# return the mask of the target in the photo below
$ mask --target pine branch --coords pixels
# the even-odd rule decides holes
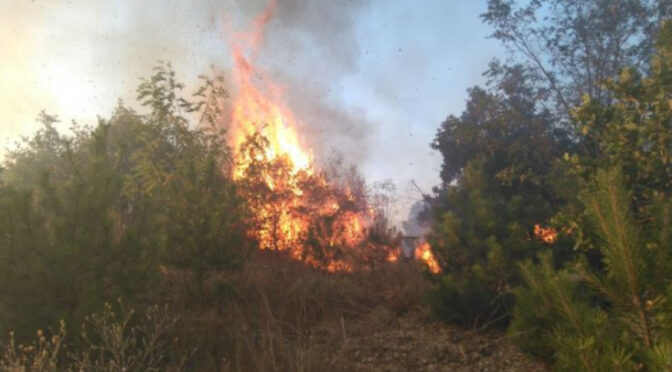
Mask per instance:
[[[636,247],[640,246],[637,234],[633,227],[632,219],[628,212],[629,198],[620,181],[620,172],[611,171],[598,175],[598,182],[601,191],[591,196],[589,202],[594,216],[598,223],[602,237],[607,243],[604,248],[604,252],[608,259],[610,274],[618,281],[622,280],[626,283],[629,299],[623,302],[628,303],[637,314],[645,345],[650,348],[653,344],[650,326],[646,314],[646,310],[641,299],[641,291],[639,278],[638,267]]]

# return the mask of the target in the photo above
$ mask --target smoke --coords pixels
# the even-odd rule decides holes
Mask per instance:
[[[309,64],[315,67],[328,65],[329,70],[341,74],[355,68],[358,46],[354,36],[354,21],[359,12],[363,10],[368,2],[361,0],[338,1],[284,0],[279,0],[275,2],[273,14],[266,29],[266,46],[269,56],[276,60],[295,61],[305,60]],[[239,7],[241,17],[250,19],[262,13],[269,0],[235,0]]]
[[[295,113],[302,123],[301,132],[318,156],[324,156],[334,148],[346,154],[346,160],[350,162],[361,161],[367,154],[375,125],[367,120],[365,108],[342,102],[340,82],[358,69],[357,63],[360,47],[354,33],[355,21],[359,13],[366,10],[369,3],[362,0],[338,1],[280,0],[274,4],[273,15],[265,25],[263,39],[256,61],[271,77],[283,87],[287,106]],[[268,1],[262,0],[237,0],[238,15],[248,20],[248,25],[238,23],[241,28],[249,27],[249,22],[264,11]]]
[[[12,15],[0,23],[0,44],[6,52],[0,62],[0,131],[7,136],[28,135],[36,129],[34,118],[41,109],[60,116],[66,123],[71,119],[92,123],[97,115],[109,115],[119,97],[129,104],[135,102],[135,89],[141,77],[147,77],[159,59],[172,63],[180,79],[193,89],[198,75],[209,71],[210,66],[226,71],[232,66],[232,58],[227,43],[235,30],[248,29],[265,8],[268,0],[203,0],[184,2],[169,2],[158,0],[108,2],[100,0],[12,2],[0,6],[0,13]],[[373,132],[371,123],[367,122],[364,108],[344,103],[339,90],[340,81],[356,70],[359,46],[354,34],[356,18],[369,4],[362,0],[313,1],[309,0],[278,0],[264,29],[264,37],[256,63],[284,88],[287,106],[294,111],[304,126],[301,131],[318,156],[336,147],[353,159],[361,160],[370,146],[368,134]]]
[[[64,120],[62,127],[67,129],[70,119],[93,124],[97,115],[108,116],[119,98],[129,103],[135,102],[135,90],[141,77],[147,77],[159,59],[172,62],[181,79],[187,82],[224,57],[226,48],[221,41],[220,31],[211,16],[223,10],[215,1],[183,2],[167,2],[158,0],[109,2],[100,0],[35,1],[0,2],[0,45],[3,50],[0,66],[0,132],[14,139],[19,135],[28,135],[36,129],[34,118],[42,108]]]

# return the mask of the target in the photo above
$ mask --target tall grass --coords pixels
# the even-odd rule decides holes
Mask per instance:
[[[352,273],[330,273],[308,267],[279,253],[259,252],[245,265],[245,269],[234,273],[214,274],[206,280],[205,294],[189,304],[184,275],[166,274],[165,287],[159,288],[153,300],[164,299],[170,306],[153,306],[142,313],[127,309],[120,303],[114,306],[107,305],[100,314],[89,316],[77,335],[69,335],[64,324],[49,336],[40,331],[37,340],[28,346],[16,344],[12,337],[1,349],[0,371],[149,371],[153,370],[226,371],[308,371],[343,370],[347,364],[343,352],[349,344],[350,325],[356,319],[366,318],[371,327],[379,326],[392,314],[401,315],[420,307],[425,285],[420,268],[413,261],[381,265],[369,270]]]
[[[196,369],[228,371],[290,371],[335,370],[339,364],[339,352],[347,342],[347,325],[349,320],[376,313],[382,307],[386,313],[404,314],[419,306],[424,292],[425,283],[417,266],[410,262],[385,265],[366,271],[351,273],[330,273],[310,268],[281,254],[261,251],[242,271],[226,279],[233,289],[229,301],[217,309],[190,309],[180,316],[183,321],[181,339],[197,336],[194,344],[204,356],[189,366]],[[324,349],[325,341],[332,347]]]

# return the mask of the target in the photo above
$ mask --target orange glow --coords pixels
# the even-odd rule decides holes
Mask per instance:
[[[386,258],[387,261],[393,263],[398,261],[400,256],[401,256],[401,249],[397,247],[396,247],[392,249],[389,249],[388,254]]]
[[[558,234],[557,230],[552,227],[543,227],[538,224],[535,224],[534,229],[534,234],[535,238],[547,244],[552,244],[556,242],[558,238]]]
[[[431,273],[436,274],[440,273],[441,269],[434,255],[431,250],[431,247],[427,241],[416,247],[414,254],[416,259],[422,261],[428,268]]]

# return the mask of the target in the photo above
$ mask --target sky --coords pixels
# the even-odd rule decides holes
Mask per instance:
[[[258,65],[284,89],[287,105],[301,121],[300,132],[318,158],[334,149],[342,153],[347,161],[357,165],[370,184],[389,179],[397,185],[396,221],[401,220],[413,202],[420,199],[420,193],[411,185],[412,180],[426,193],[439,183],[440,155],[429,147],[440,124],[450,114],[459,115],[464,108],[469,87],[484,83],[483,73],[492,57],[502,58],[504,51],[495,40],[486,38],[491,31],[478,17],[486,8],[486,0],[278,0],[276,11],[265,30],[265,38],[257,57]],[[0,155],[22,137],[32,134],[39,126],[35,120],[41,109],[58,116],[64,131],[72,120],[85,124],[95,124],[97,116],[108,117],[119,98],[136,108],[135,91],[141,77],[149,77],[158,60],[171,62],[180,79],[193,91],[199,74],[208,73],[213,68],[226,72],[233,65],[228,42],[236,31],[245,29],[266,4],[266,0],[115,0],[0,0]]]

